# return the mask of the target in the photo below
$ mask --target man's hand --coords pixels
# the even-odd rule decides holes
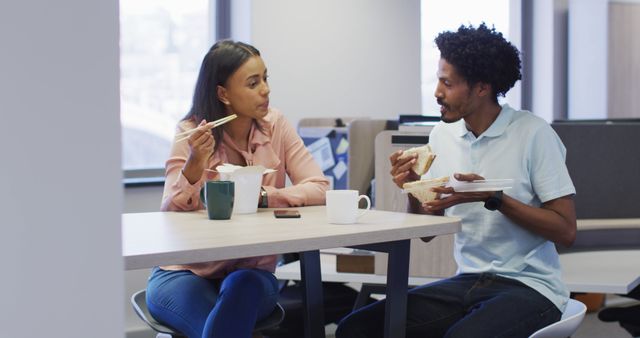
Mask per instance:
[[[393,181],[398,187],[402,189],[404,183],[415,181],[421,178],[410,168],[416,163],[418,155],[417,154],[413,154],[405,158],[399,159],[403,152],[402,150],[399,150],[393,153],[392,153],[389,159],[392,167],[390,172]]]
[[[576,221],[575,206],[572,195],[568,195],[544,202],[540,207],[531,206],[523,203],[504,193],[500,212],[516,224],[545,238],[555,243],[568,247],[575,241],[577,229]],[[422,204],[424,211],[420,212],[435,214],[457,204],[473,202],[484,202],[496,192],[455,192],[453,188],[435,187],[431,190],[441,194],[449,194],[449,196]],[[454,174],[455,178],[460,181],[468,181],[485,180],[481,176],[474,174]]]
[[[446,197],[427,202],[422,204],[423,208],[430,213],[435,214],[457,204],[475,202],[484,202],[495,193],[493,192],[456,192],[450,187],[433,187],[432,191],[437,192],[441,196],[445,195]],[[463,174],[457,173],[453,176],[460,181],[470,181],[485,180],[482,176],[475,174]]]

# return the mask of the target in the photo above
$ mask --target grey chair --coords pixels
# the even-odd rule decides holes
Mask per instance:
[[[146,303],[146,290],[143,289],[135,293],[131,297],[131,302],[134,310],[139,317],[157,333],[157,338],[162,337],[172,337],[176,338],[181,337],[186,337],[185,335],[156,321],[149,312]],[[285,315],[284,310],[280,304],[276,304],[276,307],[272,313],[266,318],[256,323],[253,332],[259,332],[268,329],[277,327],[282,321]]]

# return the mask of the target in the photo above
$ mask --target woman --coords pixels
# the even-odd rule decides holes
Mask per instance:
[[[208,121],[212,121],[236,113],[237,118],[213,130],[197,129],[187,140],[174,142],[166,167],[166,176],[162,207],[162,211],[190,211],[204,208],[198,194],[205,181],[217,178],[217,174],[209,170],[223,163],[242,165],[259,165],[278,170],[263,177],[261,199],[262,206],[281,207],[324,204],[328,182],[292,126],[286,121],[280,112],[269,107],[269,88],[266,68],[258,50],[243,42],[222,41],[215,44],[204,57],[197,81],[191,110],[178,125],[177,133],[204,125]],[[250,337],[255,322],[269,315],[274,309],[278,294],[277,282],[272,273],[276,264],[275,255],[232,260],[153,268],[147,287],[147,301],[150,312],[158,320],[176,329],[191,338],[200,337]],[[285,188],[285,175],[289,176],[293,185]]]

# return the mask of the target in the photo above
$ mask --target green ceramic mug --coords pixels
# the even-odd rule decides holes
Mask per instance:
[[[235,186],[233,181],[206,181],[203,191],[201,191],[203,199],[207,209],[209,219],[216,220],[230,219],[233,210]]]

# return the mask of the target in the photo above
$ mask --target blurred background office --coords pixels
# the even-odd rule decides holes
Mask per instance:
[[[432,43],[434,33],[463,24],[494,23],[523,53],[524,78],[505,100],[515,107],[528,109],[550,121],[558,119],[639,118],[639,43],[640,1],[588,0],[494,0],[490,1],[384,0],[276,0],[262,1],[240,0],[144,0],[58,1],[3,2],[0,6],[0,33],[3,51],[0,55],[0,106],[3,119],[1,136],[4,160],[0,174],[10,185],[2,196],[1,257],[11,257],[6,271],[17,279],[2,278],[2,298],[6,300],[0,323],[8,336],[76,336],[112,337],[126,331],[130,338],[145,327],[130,311],[126,296],[143,287],[148,271],[121,271],[119,213],[159,210],[162,169],[175,124],[188,110],[198,65],[206,49],[218,38],[231,37],[257,45],[270,67],[271,105],[280,108],[293,123],[308,117],[334,116],[394,119],[400,114],[437,115],[432,94],[436,55]],[[31,325],[33,308],[48,314],[40,330]]]

